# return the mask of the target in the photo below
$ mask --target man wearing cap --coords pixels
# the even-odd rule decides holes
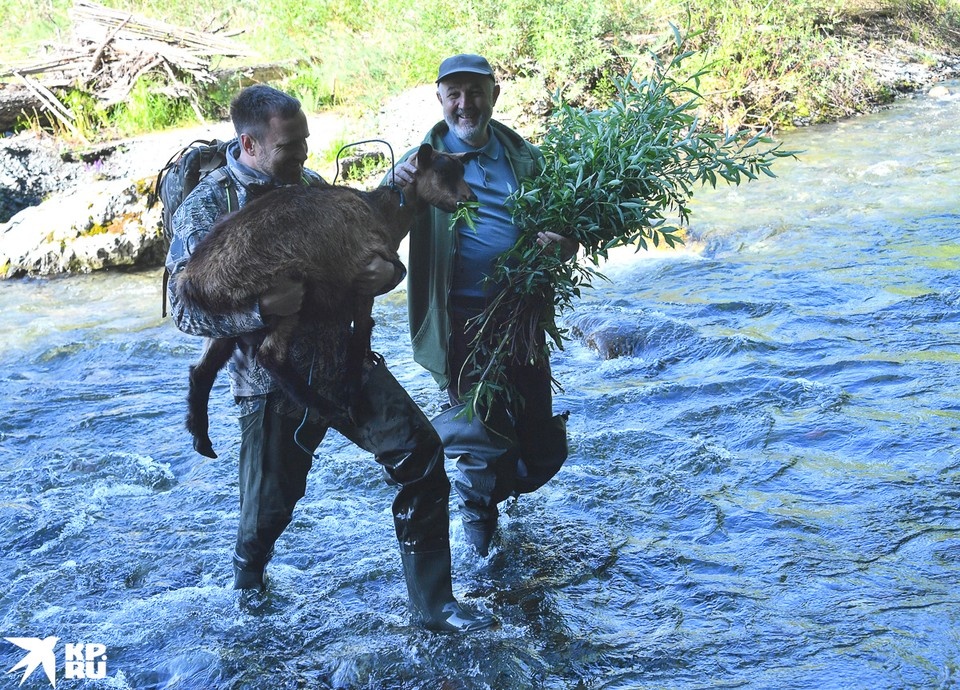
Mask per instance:
[[[488,61],[480,55],[460,54],[443,60],[435,83],[444,118],[429,131],[424,140],[436,149],[453,152],[480,151],[480,155],[466,166],[465,179],[480,201],[474,230],[463,224],[450,231],[450,214],[431,207],[417,216],[411,229],[408,266],[408,309],[414,357],[448,393],[449,407],[432,421],[443,439],[447,456],[458,461],[453,485],[458,495],[465,538],[483,557],[487,555],[497,526],[498,504],[510,496],[535,491],[557,472],[567,456],[566,415],[553,415],[550,366],[513,365],[509,375],[525,402],[518,410],[501,401],[494,405],[485,421],[460,415],[462,397],[477,379],[473,372],[463,370],[472,337],[467,321],[481,313],[502,287],[488,280],[499,255],[513,246],[518,238],[508,200],[522,178],[534,176],[544,168],[542,152],[513,130],[491,117],[501,90]],[[577,242],[553,233],[538,233],[538,243],[569,257],[577,251]],[[416,184],[416,169],[407,161],[412,151],[395,167],[396,182],[401,185]]]

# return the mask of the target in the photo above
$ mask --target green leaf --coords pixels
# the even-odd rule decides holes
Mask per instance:
[[[453,231],[461,222],[471,231],[476,232],[476,215],[479,208],[479,202],[466,201],[459,203],[455,212],[451,214],[449,230]]]

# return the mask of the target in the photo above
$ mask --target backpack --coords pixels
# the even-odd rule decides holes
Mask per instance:
[[[225,186],[229,197],[230,208],[235,210],[239,206],[237,193],[225,168],[227,160],[227,148],[235,139],[224,141],[214,140],[195,140],[179,151],[173,154],[157,175],[156,182],[147,204],[150,209],[159,199],[162,204],[161,226],[164,238],[164,250],[168,247],[172,237],[172,220],[174,213],[184,200],[200,181],[210,175]],[[166,299],[169,274],[165,267],[163,278],[162,293],[162,316],[167,316]]]

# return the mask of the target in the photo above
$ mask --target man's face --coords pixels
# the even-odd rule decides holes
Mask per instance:
[[[488,139],[487,127],[492,117],[493,108],[499,95],[499,88],[489,76],[467,73],[458,73],[449,76],[439,83],[437,93],[443,112],[444,120],[453,132],[463,141],[475,147],[480,147],[486,144]]]
[[[252,155],[256,169],[284,183],[291,184],[299,182],[308,151],[306,139],[310,135],[306,117],[301,110],[293,117],[286,119],[276,116],[270,119],[269,128],[260,141],[253,141]]]

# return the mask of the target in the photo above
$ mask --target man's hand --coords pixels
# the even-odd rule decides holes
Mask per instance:
[[[398,284],[397,265],[376,255],[357,276],[354,281],[354,287],[360,294],[369,295],[379,295],[393,288]]]
[[[259,303],[261,316],[286,316],[294,314],[300,310],[305,291],[303,283],[285,279],[260,295]]]
[[[417,168],[410,161],[403,161],[394,167],[393,172],[393,176],[390,177],[391,181],[395,181],[397,185],[403,188],[415,183],[416,179]]]
[[[571,238],[565,237],[553,232],[539,232],[537,238],[537,243],[546,251],[559,252],[559,256],[562,261],[567,261],[575,255],[579,249],[579,243]]]

